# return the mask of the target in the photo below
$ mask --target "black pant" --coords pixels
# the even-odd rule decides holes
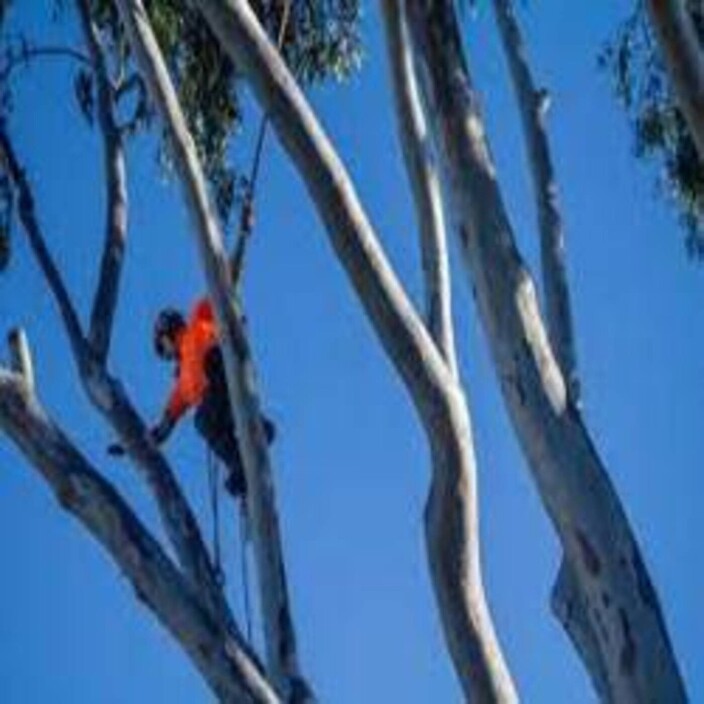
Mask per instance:
[[[228,394],[221,350],[215,345],[207,355],[205,363],[208,385],[203,399],[196,412],[194,421],[196,429],[215,454],[228,467],[229,475],[225,485],[234,496],[244,494],[246,488],[241,456],[236,436]]]

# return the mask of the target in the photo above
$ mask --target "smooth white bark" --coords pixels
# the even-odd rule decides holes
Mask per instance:
[[[451,288],[445,219],[437,165],[416,80],[413,52],[408,31],[404,0],[381,0],[380,5],[382,10],[386,35],[387,54],[391,71],[391,85],[394,97],[396,118],[403,156],[412,191],[419,229],[424,276],[425,316],[428,329],[454,376],[458,377],[451,299]]]
[[[546,321],[550,340],[558,364],[566,381],[572,402],[581,405],[580,385],[566,262],[564,227],[559,201],[559,191],[547,132],[546,121],[550,100],[545,90],[539,90],[533,78],[526,47],[522,37],[513,0],[494,0],[494,10],[520,114],[535,198],[541,251],[541,279]],[[552,609],[570,637],[592,679],[596,691],[602,699],[609,699],[608,683],[597,636],[591,625],[579,587],[568,563],[563,560],[551,596]]]
[[[8,135],[0,124],[0,151],[18,194],[18,217],[26,233],[30,246],[57,306],[65,329],[84,390],[97,409],[102,413],[120,437],[153,494],[166,533],[187,576],[200,591],[204,602],[217,616],[230,623],[232,619],[193,513],[168,464],[150,439],[147,429],[118,380],[112,377],[87,342],[68,290],[48,248],[36,215],[32,191]]]
[[[224,48],[248,79],[288,153],[300,173],[326,227],[329,239],[380,339],[411,394],[427,434],[433,458],[434,478],[426,514],[426,529],[436,596],[450,652],[467,697],[479,702],[515,702],[515,690],[499,647],[484,597],[477,543],[476,478],[469,420],[463,393],[391,268],[362,207],[347,172],[290,73],[243,0],[199,0],[195,2]]]
[[[119,289],[127,235],[127,202],[126,169],[122,134],[116,122],[115,95],[98,29],[91,17],[91,9],[88,0],[75,0],[92,66],[96,85],[96,111],[103,145],[104,161],[104,180],[106,195],[106,211],[105,236],[98,282],[92,308],[88,338],[93,354],[103,365],[107,360],[119,295]]]
[[[545,305],[545,314],[550,341],[556,358],[567,384],[573,402],[579,403],[580,395],[575,338],[566,261],[564,224],[559,203],[559,191],[545,123],[550,100],[546,91],[538,89],[531,72],[526,49],[515,12],[513,0],[494,0],[494,10],[515,93],[521,119],[535,199],[540,239],[543,296]]]
[[[114,488],[96,471],[43,410],[24,376],[0,369],[0,428],[16,445],[53,491],[62,507],[74,515],[107,552],[133,586],[136,596],[151,610],[188,656],[219,700],[231,704],[276,704],[280,701],[262,673],[261,668],[239,632],[212,618],[197,593]]]
[[[516,247],[484,133],[483,122],[465,58],[454,6],[450,0],[412,0],[409,4],[412,28],[422,66],[422,82],[444,164],[465,265],[491,350],[504,399],[545,506],[553,522],[584,599],[591,625],[599,641],[610,687],[616,701],[638,703],[650,701],[685,702],[686,696],[656,593],[621,504],[576,407],[571,403],[562,374],[554,358],[539,310],[534,285]]]
[[[247,484],[247,507],[251,525],[261,604],[268,666],[272,678],[284,701],[309,701],[313,696],[300,671],[295,636],[288,595],[281,539],[268,448],[262,424],[253,363],[245,333],[235,303],[223,241],[217,218],[209,201],[204,178],[193,141],[188,129],[166,66],[141,0],[116,0],[128,34],[134,57],[169,137],[176,168],[194,224],[193,229],[205,274],[210,298],[214,306],[225,364],[228,387]]]

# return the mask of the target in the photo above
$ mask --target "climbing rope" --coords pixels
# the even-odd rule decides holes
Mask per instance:
[[[212,450],[208,448],[207,453],[208,485],[212,527],[212,551],[216,582],[221,586],[225,584],[226,578],[222,563],[221,536],[219,468],[220,464]],[[253,634],[249,571],[247,555],[247,545],[249,541],[249,530],[245,495],[240,500],[240,524],[239,529],[243,603],[247,640],[251,645]]]
[[[230,268],[233,284],[237,286],[242,272],[247,243],[253,231],[255,219],[254,207],[256,190],[262,157],[269,121],[269,114],[265,111],[260,118],[252,161],[242,200],[239,222],[239,229],[234,251],[230,260]],[[291,13],[292,0],[286,0],[283,8],[277,41],[277,50],[282,51],[286,31]]]
[[[260,118],[251,165],[242,198],[236,244],[230,260],[230,274],[233,286],[237,288],[243,268],[247,245],[254,229],[254,205],[259,175],[269,122],[269,114],[265,111]],[[252,605],[250,592],[249,563],[247,556],[247,545],[249,541],[249,523],[246,494],[240,501],[240,554],[242,577],[242,592],[247,640],[251,645],[253,636],[252,627]],[[276,44],[279,51],[282,50],[291,13],[292,0],[285,0]],[[220,559],[220,541],[218,528],[213,541],[216,566]],[[211,499],[214,517],[217,511],[217,501]],[[217,475],[214,481],[217,485]]]
[[[222,565],[220,531],[219,498],[218,465],[217,459],[212,451],[208,446],[207,453],[207,460],[210,506],[211,511],[212,533],[212,546],[214,566],[216,579],[219,585],[223,585],[225,581],[225,574]]]

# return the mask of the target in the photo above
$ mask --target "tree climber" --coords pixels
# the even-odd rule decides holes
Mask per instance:
[[[158,314],[154,327],[154,349],[159,358],[176,363],[175,375],[176,380],[160,419],[150,431],[153,441],[159,444],[164,442],[187,411],[196,406],[194,425],[210,448],[229,470],[226,486],[229,492],[236,497],[245,494],[245,478],[228,395],[222,353],[218,343],[216,323],[211,304],[207,299],[201,299],[195,306],[188,320],[175,308],[166,308]],[[262,416],[267,442],[271,444],[275,435],[275,426],[268,418]],[[118,444],[110,445],[109,452],[115,455],[124,454],[124,449]]]

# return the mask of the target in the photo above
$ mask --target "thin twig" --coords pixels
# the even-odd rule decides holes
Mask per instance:
[[[0,83],[7,81],[14,70],[28,66],[32,60],[40,58],[66,58],[80,63],[92,69],[92,64],[90,58],[82,52],[71,47],[59,46],[49,46],[31,47],[22,46],[17,54],[10,54],[6,64],[0,72]]]

